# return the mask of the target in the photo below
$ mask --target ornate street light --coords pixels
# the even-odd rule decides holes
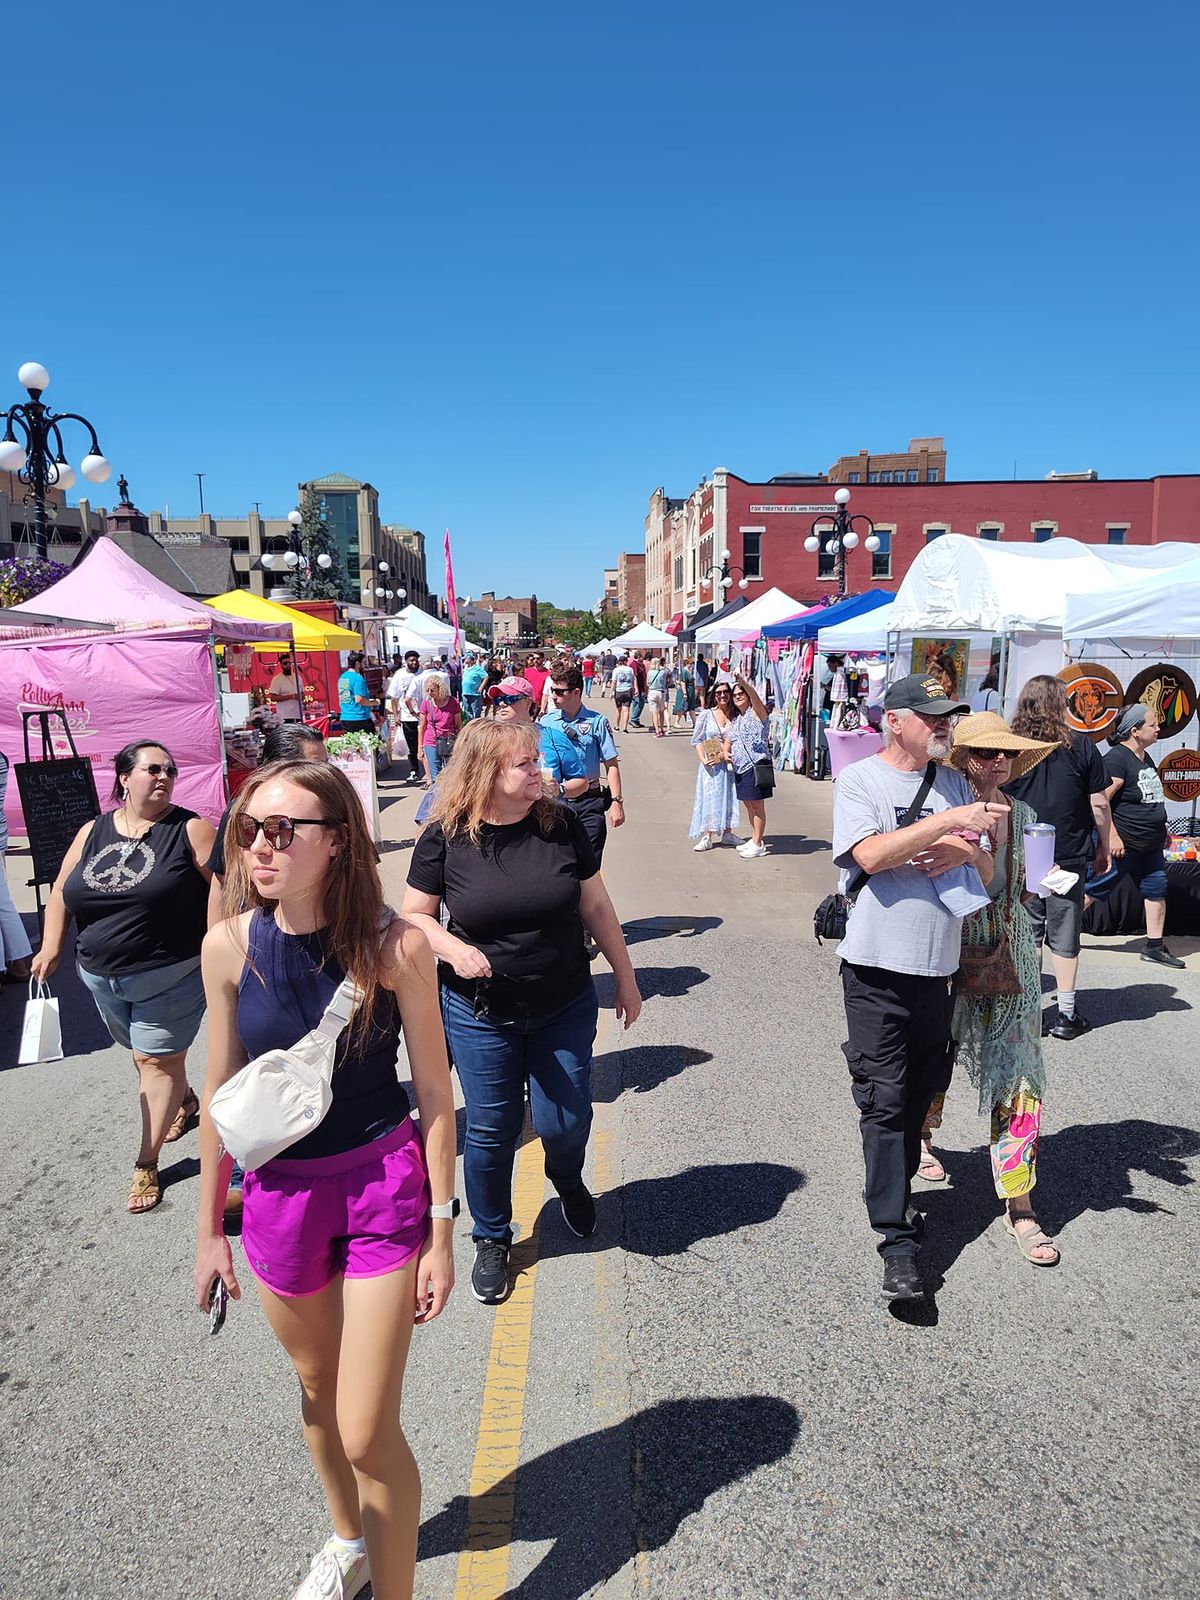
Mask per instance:
[[[733,583],[732,573],[737,572],[742,574],[738,581],[738,587],[742,590],[747,589],[749,581],[741,567],[735,566],[731,568],[730,563],[731,552],[727,548],[722,551],[721,567],[712,566],[700,579],[702,589],[708,589],[713,581],[717,579],[717,586],[722,592],[723,600]],[[717,609],[717,596],[714,590],[713,610]]]
[[[300,582],[292,587],[302,588],[304,598],[311,598],[313,575],[313,559],[310,552],[306,550],[302,533],[303,515],[300,510],[294,508],[288,515],[289,531],[286,537],[286,549],[279,551],[265,551],[260,562],[267,571],[279,571],[285,575],[283,589],[289,588],[289,575],[294,573]],[[324,571],[331,567],[333,558],[324,550],[315,556],[315,565]]]
[[[59,424],[73,419],[89,431],[91,447],[80,463],[79,473],[91,483],[102,484],[111,476],[111,466],[101,452],[95,429],[87,419],[76,413],[53,413],[40,400],[50,383],[50,375],[41,363],[27,362],[20,367],[17,381],[26,388],[30,398],[7,409],[5,434],[0,443],[0,469],[15,473],[29,488],[24,501],[33,505],[35,554],[39,560],[48,559],[45,496],[51,488],[70,489],[77,477],[67,462]]]
[[[841,487],[834,494],[836,509],[832,525],[825,513],[813,520],[804,547],[811,554],[822,550],[834,559],[838,599],[844,598],[846,591],[846,552],[857,547],[860,538],[853,524],[862,523],[870,530],[864,541],[864,548],[872,554],[878,550],[881,542],[876,534],[872,519],[865,514],[848,515],[846,508],[851,497],[849,488]]]

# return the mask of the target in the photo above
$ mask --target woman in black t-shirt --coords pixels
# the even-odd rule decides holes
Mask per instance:
[[[559,1193],[565,1223],[581,1238],[595,1230],[595,1205],[582,1176],[592,1116],[591,1068],[598,1004],[584,943],[585,925],[612,967],[616,981],[616,1013],[628,1029],[641,1011],[641,999],[618,919],[598,873],[594,852],[576,813],[546,797],[537,729],[525,724],[477,720],[466,725],[440,778],[431,823],[414,849],[402,911],[424,930],[439,961],[443,1021],[466,1101],[465,1184],[477,1248],[471,1290],[483,1303],[499,1303],[508,1293],[513,1164],[524,1121],[526,1081],[534,1126],[545,1148],[545,1172]],[[438,920],[443,901],[450,915],[447,929]]]
[[[215,837],[212,824],[171,801],[177,769],[169,752],[155,741],[141,741],[125,747],[114,759],[116,777],[112,797],[118,807],[81,828],[67,853],[47,905],[42,946],[32,962],[33,975],[44,980],[57,968],[71,917],[77,922],[76,967],[114,1041],[131,1050],[139,1076],[143,1134],[127,1208],[136,1214],[152,1210],[161,1200],[157,1161],[162,1144],[180,1138],[200,1107],[186,1079],[186,1055],[205,1011],[200,962],[210,875],[206,862]]]
[[[1159,736],[1161,727],[1153,713],[1141,703],[1123,709],[1114,729],[1104,764],[1109,783],[1106,791],[1112,814],[1112,860],[1120,875],[1132,877],[1143,897],[1148,938],[1141,959],[1176,969],[1186,964],[1164,945],[1167,881],[1164,848],[1168,831],[1163,789],[1156,765],[1146,752]]]

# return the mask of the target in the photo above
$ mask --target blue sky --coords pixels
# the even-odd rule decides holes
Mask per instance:
[[[1095,466],[1105,477],[1197,470],[1197,238],[1194,67],[1200,32],[1195,4],[1011,3],[1007,7],[684,3],[312,3],[93,6],[67,0],[48,14],[29,6],[7,18],[11,89],[23,49],[31,55],[44,109],[31,126],[10,96],[0,398],[11,404],[22,359],[47,364],[57,405],[86,412],[141,505],[194,516],[198,469],[212,513],[286,512],[299,478],[340,470],[376,483],[385,519],[452,534],[459,592],[494,588],[590,605],[619,549],[639,549],[650,490],[684,494],[718,464],[750,477],[826,467],[844,451],[902,449],[912,435],[944,433],[953,477],[1005,477]]]

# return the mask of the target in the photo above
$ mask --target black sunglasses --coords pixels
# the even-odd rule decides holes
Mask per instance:
[[[247,849],[253,846],[257,839],[260,828],[272,849],[287,850],[293,841],[296,827],[303,825],[311,825],[327,828],[336,828],[340,824],[324,819],[295,818],[278,814],[269,815],[261,820],[245,813],[236,818],[236,830],[238,842],[241,847]]]
[[[984,762],[990,762],[1000,758],[1010,759],[1014,755],[1012,751],[1001,749],[967,746],[968,754]]]
[[[154,762],[145,765],[139,769],[156,778],[164,774],[170,779],[175,779],[178,775],[178,768],[172,763],[165,764]]]

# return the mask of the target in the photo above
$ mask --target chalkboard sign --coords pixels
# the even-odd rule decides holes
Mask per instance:
[[[84,757],[72,757],[62,759],[14,763],[14,768],[33,861],[34,875],[32,881],[36,885],[53,884],[66,854],[76,834],[84,824],[98,815],[100,810],[91,761]]]

